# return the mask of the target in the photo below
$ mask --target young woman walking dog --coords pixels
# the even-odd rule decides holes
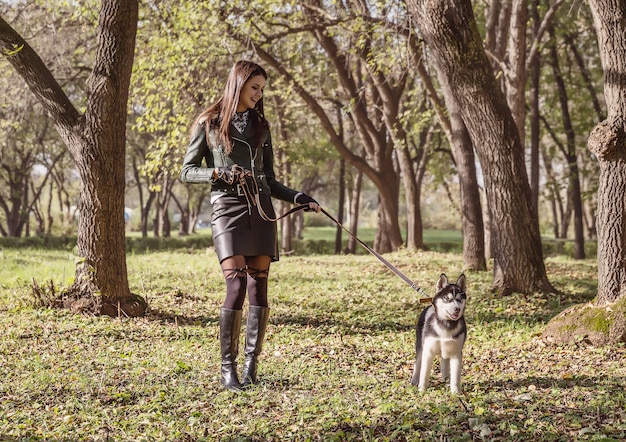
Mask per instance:
[[[257,359],[262,349],[269,314],[268,295],[268,280],[270,263],[279,260],[276,217],[271,198],[309,206],[307,210],[320,211],[320,206],[312,197],[281,184],[275,177],[273,151],[269,124],[264,115],[263,92],[267,79],[266,71],[258,64],[242,59],[234,64],[228,76],[222,96],[199,115],[194,122],[180,177],[183,182],[211,184],[211,202],[212,206],[211,225],[215,249],[224,275],[226,294],[220,313],[221,382],[226,388],[237,391],[257,382]],[[237,361],[242,312],[247,291],[249,302],[244,350],[245,358],[240,379],[237,372]]]

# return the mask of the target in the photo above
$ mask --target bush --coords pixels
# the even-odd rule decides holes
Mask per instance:
[[[126,251],[134,253],[143,253],[151,251],[187,249],[195,250],[214,246],[211,236],[196,236],[162,238],[156,237],[126,237]],[[29,248],[51,250],[72,250],[76,245],[76,237],[35,237],[13,238],[0,237],[0,247],[7,248]]]
[[[572,240],[552,239],[547,239],[543,238],[542,243],[544,257],[564,255],[573,258],[575,254],[574,243]],[[586,258],[597,256],[597,241],[586,240],[584,246]]]
[[[0,237],[0,247],[7,248],[33,248],[54,250],[63,249],[71,250],[76,244],[76,237],[62,236],[46,236],[42,237],[36,236],[30,237],[21,237],[17,238],[13,237]]]
[[[182,249],[197,250],[213,247],[212,236],[203,234],[180,237],[150,237],[126,236],[126,251],[130,253],[143,253],[162,250],[178,250]],[[326,238],[334,237],[334,230],[327,227],[306,227],[304,240],[293,240],[294,253],[298,255],[333,255],[335,248],[335,240]],[[32,237],[14,238],[0,237],[0,248],[35,248],[47,250],[70,250],[76,246],[76,236],[45,236],[43,237]],[[453,235],[448,232],[436,231],[425,231],[425,243],[429,250],[446,253],[463,253],[463,240],[461,235]],[[556,240],[549,238],[543,238],[542,242],[544,257],[557,256],[563,256],[574,257],[574,242],[570,240]],[[585,244],[585,251],[587,258],[597,256],[597,242],[587,240]],[[374,241],[370,238],[375,234],[364,229],[363,234],[358,237],[371,247]],[[358,243],[356,254],[365,254],[369,253]],[[346,250],[348,238],[345,234],[342,243],[342,250]]]
[[[163,238],[159,237],[136,237],[126,238],[126,251],[134,253],[142,253],[161,250],[176,250],[183,249],[198,250],[214,246],[211,236],[206,236],[190,235],[192,236]]]

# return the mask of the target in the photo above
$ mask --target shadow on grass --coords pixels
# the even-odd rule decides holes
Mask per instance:
[[[413,329],[414,325],[409,325],[399,322],[386,320],[366,323],[364,322],[343,320],[335,317],[313,317],[305,315],[285,315],[277,313],[270,315],[269,323],[276,325],[285,325],[303,328],[316,328],[322,330],[328,330],[328,334],[336,334],[339,329],[342,334],[349,335],[372,334],[378,332],[392,331],[402,333]],[[168,324],[176,324],[180,326],[215,325],[219,324],[219,311],[216,311],[214,315],[182,315],[157,309],[150,309],[146,319]],[[354,312],[355,316],[369,317],[367,312]],[[245,322],[245,312],[243,321]]]
[[[509,297],[505,297],[498,299],[498,305],[491,308],[486,308],[483,302],[478,302],[478,308],[472,309],[471,299],[467,306],[466,315],[466,319],[468,323],[477,322],[496,323],[500,322],[521,323],[532,325],[541,324],[545,324],[560,313],[573,305],[587,303],[593,300],[595,295],[586,292],[573,295],[556,295],[541,299],[537,299],[533,305],[534,298],[529,296],[522,296],[525,302],[519,305],[519,299],[516,300]],[[531,304],[534,308],[529,308]],[[545,304],[541,305],[542,300]]]
[[[564,378],[531,376],[529,377],[510,380],[500,380],[487,382],[467,383],[475,386],[482,391],[497,390],[517,390],[531,387],[539,389],[546,389],[557,388],[563,390],[578,388],[595,389],[600,387],[607,390],[623,392],[626,382],[626,378],[605,376],[601,377],[581,376],[575,376]],[[536,394],[541,395],[541,393]]]
[[[495,401],[503,404],[498,414],[485,413],[484,420],[492,428],[496,428],[503,422],[507,422],[510,427],[514,427],[518,432],[512,440],[528,440],[536,435],[536,425],[541,422],[548,425],[542,425],[542,440],[587,440],[591,437],[582,437],[580,430],[586,427],[604,438],[592,440],[626,440],[626,428],[622,423],[626,417],[626,398],[623,394],[626,378],[599,376],[598,377],[584,376],[575,376],[567,378],[532,376],[509,381],[481,382],[473,384],[477,389],[496,396]],[[472,383],[467,383],[467,390],[471,396]],[[486,399],[490,403],[493,399]]]
[[[375,305],[344,308],[340,305],[335,305],[321,314],[316,310],[316,314],[296,313],[290,314],[290,302],[283,301],[270,313],[270,324],[305,328],[315,328],[330,334],[358,335],[390,332],[404,333],[413,331],[419,315],[425,306],[407,303],[382,306]],[[586,290],[584,294],[564,295],[547,298],[541,306],[539,300],[534,304],[532,297],[513,298],[507,297],[495,298],[490,301],[496,304],[490,308],[485,306],[490,300],[481,299],[474,310],[471,301],[467,306],[466,319],[470,328],[474,324],[483,323],[492,324],[505,323],[537,325],[544,324],[570,306],[591,301],[594,297]],[[149,308],[147,318],[164,323],[185,326],[209,325],[219,323],[219,308],[215,308],[210,314],[179,314],[165,309]]]
[[[215,311],[215,315],[194,315],[178,314],[154,308],[149,308],[149,311],[145,318],[149,320],[153,320],[162,323],[173,324],[177,324],[180,326],[191,326],[215,324],[219,323],[219,310]]]
[[[336,334],[339,330],[344,335],[351,335],[372,334],[389,331],[402,333],[413,330],[414,326],[406,323],[384,319],[379,321],[371,322],[366,322],[355,320],[345,320],[333,316],[325,317],[314,317],[303,315],[283,315],[270,316],[270,322],[275,324],[288,325],[305,328],[316,328],[322,330],[328,330],[329,334]],[[354,317],[368,317],[367,313],[354,311]]]

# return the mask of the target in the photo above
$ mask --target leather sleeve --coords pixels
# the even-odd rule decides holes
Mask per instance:
[[[205,129],[205,125],[198,125],[194,131],[185,156],[180,176],[181,181],[188,183],[209,183],[213,173],[214,163],[212,153],[207,143]],[[204,159],[205,166],[201,165]]]
[[[294,203],[294,198],[298,192],[286,186],[277,180],[274,171],[274,163],[273,150],[271,136],[268,135],[267,140],[262,144],[263,154],[263,163],[264,171],[268,185],[269,185],[272,196],[278,199],[289,202]]]

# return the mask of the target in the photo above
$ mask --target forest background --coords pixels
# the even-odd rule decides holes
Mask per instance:
[[[505,295],[515,292],[556,293],[545,271],[540,231],[540,193],[547,194],[555,237],[567,238],[570,220],[573,225],[574,257],[585,258],[585,226],[589,237],[597,235],[596,212],[603,225],[621,225],[622,198],[619,189],[601,185],[602,204],[583,196],[594,180],[585,181],[595,153],[606,167],[616,167],[614,147],[621,134],[620,82],[606,81],[623,68],[614,15],[622,12],[606,3],[591,4],[586,27],[584,7],[577,12],[574,29],[560,47],[554,23],[563,3],[515,2],[473,6],[468,2],[452,6],[442,2],[364,4],[278,3],[245,5],[145,4],[147,8],[104,1],[97,17],[93,8],[72,8],[68,28],[79,26],[83,36],[96,29],[94,51],[70,50],[69,58],[84,55],[66,66],[81,66],[93,54],[93,67],[80,90],[75,83],[59,84],[67,72],[53,73],[29,43],[6,20],[1,23],[5,55],[50,116],[71,157],[80,187],[76,205],[55,166],[65,155],[10,148],[2,158],[15,157],[25,168],[6,167],[10,197],[1,200],[6,220],[5,236],[29,235],[31,214],[35,214],[38,235],[51,234],[55,194],[61,219],[78,221],[77,247],[80,260],[70,295],[82,303],[86,295],[103,294],[90,300],[113,313],[117,302],[126,314],[141,315],[146,303],[128,289],[122,215],[130,221],[130,209],[122,207],[128,174],[139,205],[141,233],[146,237],[151,215],[155,235],[171,236],[171,203],[176,204],[180,235],[194,233],[206,198],[207,188],[178,185],[176,178],[181,139],[191,119],[204,106],[218,77],[216,61],[255,55],[277,73],[276,94],[266,98],[276,103],[275,130],[284,146],[306,145],[296,149],[276,148],[283,182],[293,182],[291,151],[312,168],[299,168],[299,188],[309,193],[335,188],[340,223],[346,212],[352,232],[358,230],[363,178],[367,178],[376,190],[376,235],[373,246],[378,252],[424,249],[422,199],[427,178],[447,193],[452,218],[460,219],[463,235],[463,256],[467,270],[486,270],[488,258],[493,262],[493,289]],[[605,306],[620,299],[621,272],[611,272],[623,245],[617,229],[601,229],[598,306]],[[578,149],[567,84],[579,82],[598,118],[587,150]],[[594,79],[577,41],[595,33],[607,35],[598,47],[610,117],[605,122]],[[282,250],[289,253],[298,224],[288,219],[282,223]],[[16,20],[41,12],[37,4],[9,2],[17,10]],[[546,117],[545,97],[552,93],[559,112],[555,122]],[[596,182],[622,184],[622,173],[605,173]],[[579,70],[566,72],[559,58],[559,46]],[[212,57],[193,58],[206,35]],[[217,45],[207,27],[230,37]],[[313,114],[320,126],[297,124]],[[557,87],[542,96],[544,81],[552,81]],[[562,174],[567,185],[556,186],[555,171]],[[456,174],[439,167],[447,157]],[[45,131],[38,134],[39,146],[48,146]],[[33,168],[43,173],[32,181],[28,178]],[[306,140],[323,133],[313,148]],[[307,53],[307,63],[299,63],[297,55]],[[542,77],[544,51],[548,75]],[[610,333],[619,340],[621,325]],[[338,228],[336,252],[342,251]],[[443,196],[433,193],[439,207]],[[336,165],[323,171],[318,164]],[[354,172],[348,187],[346,172]],[[9,131],[23,126],[9,123]],[[354,252],[354,240],[345,251]]]
[[[258,57],[255,43],[260,44],[276,64],[265,63],[271,76],[266,93],[266,108],[272,125],[278,172],[286,183],[316,196],[331,213],[338,213],[354,226],[378,226],[381,222],[377,213],[382,194],[373,183],[388,175],[396,183],[386,182],[398,204],[396,222],[406,233],[408,224],[429,228],[461,230],[461,203],[458,172],[438,102],[431,98],[437,91],[437,78],[428,58],[406,32],[407,12],[401,4],[369,5],[370,16],[358,11],[331,9],[315,18],[302,13],[280,14],[278,4],[257,2],[240,9],[234,2],[226,10],[190,2],[142,3],[130,96],[126,169],[126,198],[128,230],[156,236],[187,235],[205,225],[210,209],[205,186],[182,186],[177,177],[193,117],[221,93],[220,87],[234,59]],[[523,139],[542,234],[553,238],[592,242],[596,239],[595,219],[599,166],[585,145],[592,127],[603,119],[602,72],[590,12],[583,2],[564,3],[554,9],[540,41],[528,41],[541,49],[533,61],[538,68],[539,79],[533,90],[526,86],[526,77],[518,76],[518,87],[539,98],[519,132],[529,135]],[[3,60],[3,84],[0,192],[0,234],[11,237],[74,234],[80,179],[65,146],[39,103],[16,72]],[[2,2],[4,16],[24,33],[30,43],[40,52],[73,101],[82,97],[96,45],[97,3],[58,2],[48,8],[49,2]],[[388,144],[370,153],[357,133],[353,107],[357,96],[363,98],[378,137],[393,139],[385,122],[387,97],[374,93],[373,79],[363,73],[354,77],[354,91],[340,85],[342,75],[377,68],[378,80],[390,86],[390,97],[397,112],[393,123],[401,128],[418,200],[409,212],[405,187],[400,184],[402,158]],[[513,12],[507,2],[476,5],[476,18],[501,87],[510,87],[511,69],[506,45]],[[331,121],[349,154],[363,159],[354,168],[334,145],[323,125]],[[337,43],[334,51],[321,50],[315,33],[330,33]],[[408,239],[405,232],[404,245],[422,247],[421,233]],[[533,11],[539,21],[549,8],[537,1]],[[225,16],[239,17],[225,27],[219,21]],[[376,249],[386,251],[391,248],[380,238]],[[308,223],[329,222],[319,217],[308,217]],[[482,188],[480,164],[476,161],[478,185]]]

